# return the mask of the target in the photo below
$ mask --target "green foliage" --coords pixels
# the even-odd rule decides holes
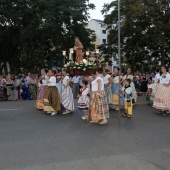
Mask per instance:
[[[17,69],[23,67],[29,71],[37,71],[37,69],[42,68],[47,65],[49,68],[53,61],[57,61],[59,66],[62,62],[62,50],[67,50],[74,46],[74,40],[75,36],[78,36],[85,47],[87,48],[91,46],[90,42],[93,40],[90,37],[91,31],[85,28],[89,17],[88,10],[96,8],[93,4],[89,4],[87,0],[44,0],[1,0],[0,3],[0,63],[5,62],[9,62],[13,72],[17,72]]]
[[[121,0],[121,46],[122,54],[130,65],[134,67],[134,69],[138,69],[140,64],[153,65],[158,65],[159,61],[163,64],[170,65],[170,30],[170,2],[163,0]],[[109,25],[110,33],[108,37],[108,45],[112,46],[115,53],[117,53],[117,42],[118,37],[117,30],[118,29],[117,25],[118,11],[117,13],[118,6],[117,1],[113,1],[113,2],[109,4],[105,4],[102,11],[105,16],[105,23]]]

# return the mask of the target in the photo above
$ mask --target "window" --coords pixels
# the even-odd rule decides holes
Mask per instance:
[[[102,33],[105,34],[106,34],[106,30],[102,30]]]
[[[103,44],[106,44],[106,39],[104,39],[102,40]]]

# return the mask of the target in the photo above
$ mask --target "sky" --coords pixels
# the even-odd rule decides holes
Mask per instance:
[[[109,3],[113,0],[89,0],[91,4],[92,3],[95,4],[96,8],[95,10],[90,10],[91,19],[98,19],[103,20],[103,17],[101,13],[102,8],[104,4],[105,3]]]

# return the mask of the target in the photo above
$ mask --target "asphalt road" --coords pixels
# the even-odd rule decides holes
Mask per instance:
[[[82,113],[77,110],[73,113],[69,115],[65,115],[59,114],[55,116],[50,116],[34,108],[35,101],[5,102],[0,102],[0,170],[170,170],[170,116],[166,117],[163,116],[150,106],[144,104],[144,97],[139,97],[139,104],[134,107],[134,114],[132,120],[126,120],[123,118],[118,122],[116,110],[110,112],[111,117],[108,124],[104,126],[89,123],[85,121],[81,120]]]

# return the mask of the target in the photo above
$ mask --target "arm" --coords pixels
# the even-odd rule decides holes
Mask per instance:
[[[109,82],[106,84],[104,85],[106,86],[110,86],[108,85],[112,84],[113,80],[110,76],[108,79]]]

